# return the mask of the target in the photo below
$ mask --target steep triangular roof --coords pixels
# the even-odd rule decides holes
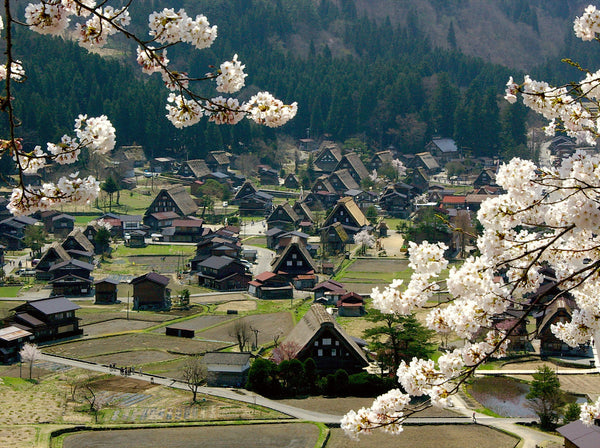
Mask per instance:
[[[284,343],[294,343],[301,348],[298,354],[310,346],[318,335],[322,327],[326,327],[337,336],[340,341],[358,358],[365,367],[369,364],[364,352],[356,343],[342,328],[337,322],[333,316],[329,314],[323,306],[319,304],[312,304],[308,311],[298,323],[291,331],[285,339]]]
[[[336,205],[330,214],[326,219],[324,223],[324,226],[332,225],[334,223],[330,221],[332,217],[338,214],[341,207],[353,218],[356,223],[358,227],[368,226],[369,222],[354,200],[350,197],[344,197],[338,201]]]
[[[94,252],[94,246],[92,242],[86,237],[80,229],[75,229],[70,232],[61,245],[67,250],[71,249],[80,250],[87,252]]]
[[[299,222],[300,218],[291,205],[287,202],[278,205],[269,216],[267,219],[267,222],[284,220],[282,219],[287,215],[289,221],[293,223]]]
[[[336,171],[342,168],[344,161],[348,161],[347,162],[357,174],[361,180],[365,179],[370,175],[367,169],[364,165],[358,154],[354,152],[351,152],[344,155],[338,164],[335,169]]]
[[[198,207],[188,192],[185,186],[181,185],[173,185],[160,191],[148,209],[148,210],[152,210],[155,202],[164,194],[165,194],[171,198],[178,210],[178,213],[183,216],[192,215],[197,211]]]
[[[184,161],[182,164],[182,168],[187,165],[187,166],[194,175],[198,179],[211,173],[211,171],[206,164],[205,160],[201,159],[194,159],[192,160]],[[181,173],[181,167],[179,171]]]
[[[284,263],[293,251],[297,251],[303,256],[304,260],[307,264],[305,271],[313,270],[314,271],[316,270],[316,266],[315,262],[304,245],[301,240],[298,236],[293,236],[290,241],[290,242],[279,256],[275,257],[271,264],[272,264],[272,271],[276,273],[279,271],[286,271],[286,267]]]
[[[348,169],[342,169],[335,171],[329,175],[329,180],[333,186],[335,182],[334,178],[338,180],[342,185],[341,191],[352,190],[358,190],[361,188],[358,184],[354,179],[350,173]]]

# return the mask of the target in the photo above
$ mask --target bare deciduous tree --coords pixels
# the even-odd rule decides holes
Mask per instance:
[[[190,358],[184,363],[183,370],[183,378],[187,384],[188,387],[193,394],[193,402],[196,402],[198,389],[205,381],[207,374],[207,368],[203,361],[199,357],[195,356]]]
[[[250,340],[252,333],[251,328],[247,321],[240,319],[234,323],[233,327],[230,331],[229,335],[235,338],[239,348],[239,352],[244,352]]]

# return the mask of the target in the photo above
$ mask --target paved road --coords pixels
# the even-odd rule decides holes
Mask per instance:
[[[302,409],[272,400],[243,389],[237,389],[206,387],[200,387],[199,393],[263,406],[283,413],[297,419],[334,424],[339,423],[342,416],[316,412]],[[516,423],[531,421],[531,419],[513,418],[496,418],[477,413],[476,418],[477,424],[499,428],[517,435],[525,441],[520,448],[535,448],[544,443],[551,442],[562,447],[562,439],[532,429]],[[407,419],[406,424],[462,424],[471,422],[473,413],[458,396],[453,396],[454,410],[462,414],[463,416],[447,418],[437,418],[415,417]],[[103,365],[76,360],[64,358],[48,354],[42,354],[41,360],[104,373],[119,375],[119,371]],[[180,389],[187,389],[187,385],[181,381],[169,378],[161,378],[142,373],[134,373],[128,377]]]

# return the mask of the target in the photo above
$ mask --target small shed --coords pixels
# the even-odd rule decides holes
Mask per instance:
[[[213,387],[243,387],[246,382],[248,373],[250,366],[251,353],[241,352],[243,353],[229,352],[207,352],[203,359],[207,369],[207,385]]]
[[[119,280],[109,277],[102,279],[94,281],[95,291],[95,304],[113,304],[117,302],[117,289],[119,282]]]
[[[190,338],[190,339],[195,337],[195,330],[186,326],[184,322],[180,324],[176,324],[172,325],[166,327],[165,332],[166,336],[173,336],[186,338]]]

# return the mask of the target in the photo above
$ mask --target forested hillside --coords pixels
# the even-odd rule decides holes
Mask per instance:
[[[564,37],[570,34],[574,2],[555,0],[525,2],[514,0],[489,1],[295,0],[188,0],[184,1],[142,0],[132,2],[133,28],[144,34],[148,12],[167,6],[185,7],[190,14],[204,13],[220,29],[216,45],[201,53],[185,47],[168,51],[173,64],[196,77],[207,73],[209,64],[218,64],[237,53],[249,72],[243,98],[265,89],[287,102],[298,101],[299,113],[292,122],[276,131],[295,137],[330,135],[339,141],[358,136],[376,149],[393,145],[405,152],[419,151],[433,134],[452,137],[476,154],[518,153],[524,149],[524,127],[515,125],[524,121],[525,110],[499,100],[509,74],[518,74],[517,68],[495,65],[465,53],[477,54],[463,43],[473,41],[480,28],[468,29],[474,22],[467,18],[475,8],[488,11],[477,23],[491,21],[511,24],[503,31],[494,28],[496,47],[489,45],[489,52],[502,51],[512,29],[534,30],[540,38],[529,43],[533,50],[543,48],[535,62],[543,62],[543,56],[574,44],[555,33],[550,40],[543,37],[548,23],[564,27]],[[199,157],[208,151],[228,147],[234,152],[243,147],[256,149],[275,137],[273,130],[257,127],[244,120],[236,126],[217,126],[203,122],[187,130],[175,130],[164,117],[167,92],[156,75],[148,79],[135,67],[133,46],[122,38],[112,41],[108,57],[90,54],[70,42],[41,36],[20,29],[15,51],[25,64],[29,80],[18,91],[17,109],[22,121],[26,144],[42,144],[68,131],[78,113],[107,114],[117,129],[118,145],[141,144],[155,157],[172,149],[188,152],[189,157]],[[556,55],[547,66],[556,66]]]

